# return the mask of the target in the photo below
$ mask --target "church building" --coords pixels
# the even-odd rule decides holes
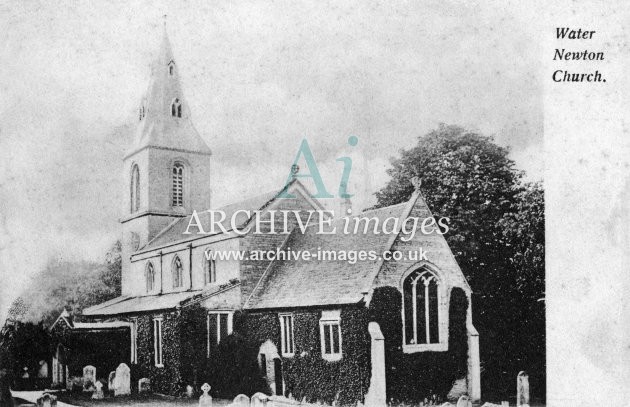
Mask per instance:
[[[206,381],[220,394],[221,383],[212,364],[227,338],[238,336],[255,350],[251,360],[267,394],[341,405],[384,405],[391,400],[410,401],[451,394],[457,381],[462,392],[479,401],[480,389],[478,335],[472,323],[471,290],[443,235],[400,230],[389,234],[368,232],[345,234],[339,226],[335,234],[320,234],[315,224],[302,227],[296,219],[289,218],[289,234],[241,232],[254,222],[253,211],[320,211],[325,208],[297,178],[271,192],[252,191],[251,197],[217,209],[212,206],[212,151],[194,127],[180,81],[180,71],[165,31],[157,58],[152,65],[149,86],[138,107],[136,134],[122,164],[122,296],[84,310],[79,319],[64,313],[51,329],[59,341],[53,361],[54,381],[63,386],[86,365],[96,366],[96,378],[107,380],[109,373],[121,363],[129,365],[134,390],[139,380],[147,377],[154,392],[179,396],[189,384],[197,389]],[[427,259],[405,259],[329,260],[224,258],[208,254],[278,249],[296,251],[374,251],[378,253],[428,251]],[[392,206],[369,210],[357,215],[381,220],[433,217],[418,187],[408,201]],[[198,234],[191,216],[195,210],[202,224],[209,224],[207,209],[223,210],[228,220],[234,216],[237,222],[214,234]],[[285,228],[277,216],[278,225],[265,224],[265,230]],[[340,226],[344,218],[338,217],[329,221]]]

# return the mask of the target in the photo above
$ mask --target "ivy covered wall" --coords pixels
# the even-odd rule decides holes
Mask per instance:
[[[374,292],[369,309],[369,319],[379,324],[385,338],[385,351],[387,398],[396,402],[416,402],[435,395],[444,400],[456,379],[466,378],[467,370],[468,348],[466,322],[468,299],[464,291],[457,287],[451,289],[449,305],[449,335],[448,352],[431,352],[403,353],[402,346],[402,318],[401,314],[402,300],[400,290],[389,286],[377,288]]]
[[[174,395],[180,394],[186,385],[182,376],[182,332],[181,327],[182,321],[179,311],[169,313],[139,316],[137,320],[137,341],[138,363],[131,366],[132,389],[137,390],[138,379],[146,377],[150,378],[152,390],[159,393]],[[154,359],[153,324],[153,318],[158,315],[163,316],[162,331],[163,367],[156,367]]]
[[[295,357],[282,357],[282,366],[285,385],[285,395],[290,395],[299,400],[305,399],[309,402],[323,401],[330,404],[337,399],[338,405],[354,405],[358,401],[362,401],[368,389],[370,377],[370,340],[367,328],[369,323],[367,310],[362,304],[341,309],[342,360],[332,362],[322,359],[319,323],[321,315],[321,309],[309,309],[293,310],[294,326]],[[280,349],[280,326],[278,311],[257,312],[244,315],[239,322],[238,329],[243,331],[258,349],[266,340],[270,340]]]

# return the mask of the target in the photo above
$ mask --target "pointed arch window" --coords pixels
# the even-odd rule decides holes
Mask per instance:
[[[173,261],[172,270],[173,284],[173,288],[177,288],[182,287],[183,283],[183,265],[181,259],[177,256],[176,256]]]
[[[176,117],[181,118],[182,116],[182,107],[181,103],[177,97],[173,102],[171,106],[171,112],[173,117]]]
[[[132,168],[130,187],[130,212],[134,213],[138,211],[140,206],[140,191],[139,168],[135,163]]]
[[[148,294],[154,290],[155,282],[155,272],[153,264],[150,262],[148,262],[146,268],[145,274],[146,282],[146,290]]]
[[[435,344],[440,344],[440,339],[439,324],[440,282],[436,275],[425,268],[421,268],[410,273],[403,281],[403,327],[404,345],[408,347],[421,346]]]
[[[172,206],[177,207],[183,207],[184,205],[183,201],[184,185],[184,166],[181,162],[177,162],[173,165],[172,172]]]
[[[216,263],[214,258],[212,258],[212,252],[209,250],[204,253],[204,283],[207,284],[216,283]]]

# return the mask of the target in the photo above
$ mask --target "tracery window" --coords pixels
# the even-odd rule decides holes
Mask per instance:
[[[439,298],[440,292],[439,288],[440,282],[436,275],[425,268],[421,268],[409,274],[403,281],[403,307],[404,345],[409,346],[440,343],[439,320]]]

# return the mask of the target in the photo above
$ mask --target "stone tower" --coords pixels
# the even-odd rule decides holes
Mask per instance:
[[[122,241],[122,295],[134,294],[142,291],[142,287],[132,287],[131,281],[138,281],[142,279],[130,279],[130,255],[142,247],[173,221],[191,213],[193,209],[202,211],[210,208],[210,150],[191,122],[190,111],[183,94],[179,78],[179,68],[175,61],[165,27],[159,54],[152,65],[149,86],[139,105],[137,118],[138,123],[134,141],[123,160],[123,214],[121,218],[123,232]]]

